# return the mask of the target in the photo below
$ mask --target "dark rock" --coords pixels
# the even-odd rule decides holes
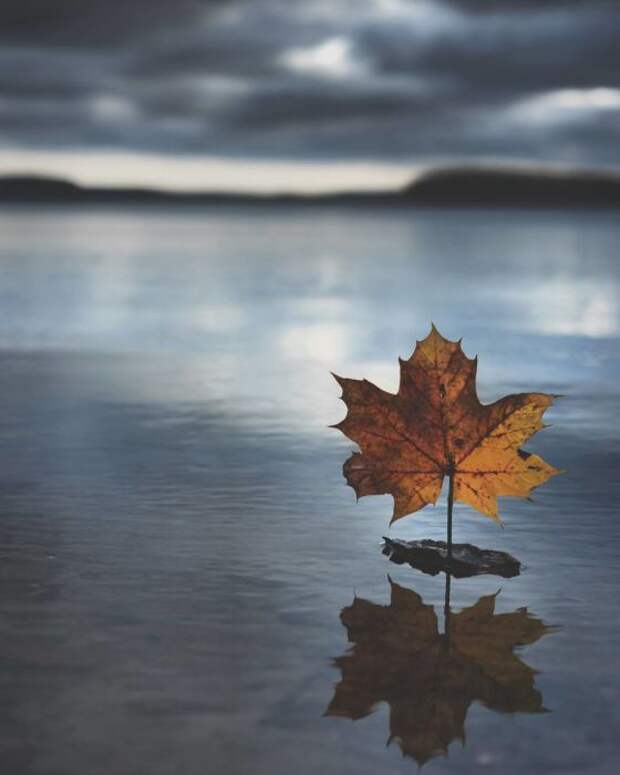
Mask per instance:
[[[470,544],[452,544],[452,558],[447,557],[447,544],[442,541],[425,540],[409,541],[384,537],[383,553],[393,562],[397,564],[407,563],[418,570],[431,575],[435,575],[441,572],[448,572],[456,578],[461,578],[485,574],[496,575],[508,578],[519,575],[521,563],[510,554],[496,550],[482,549]]]

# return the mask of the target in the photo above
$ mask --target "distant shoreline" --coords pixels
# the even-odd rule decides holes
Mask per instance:
[[[214,191],[194,192],[175,192],[145,188],[110,188],[82,186],[64,179],[26,175],[0,176],[0,204],[84,205],[88,204],[147,205],[244,205],[261,206],[298,205],[307,206],[344,205],[374,207],[407,206],[432,207],[497,207],[620,208],[620,175],[609,173],[564,173],[523,172],[509,169],[469,168],[453,168],[432,171],[401,189],[392,191],[356,192],[347,191],[319,195],[226,193]]]

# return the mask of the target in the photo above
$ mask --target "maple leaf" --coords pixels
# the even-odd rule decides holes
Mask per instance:
[[[540,393],[514,393],[486,406],[479,401],[476,391],[477,358],[469,359],[462,350],[461,343],[446,340],[432,324],[430,335],[418,342],[409,360],[400,360],[400,385],[396,395],[385,391],[366,380],[349,379],[333,375],[343,389],[342,398],[348,409],[346,417],[334,426],[361,447],[344,464],[343,473],[358,497],[374,494],[391,494],[394,499],[393,522],[438,500],[445,475],[451,479],[450,497],[468,504],[499,523],[497,496],[529,497],[532,490],[560,471],[547,463],[540,456],[519,449],[523,442],[543,427],[542,416],[557,396]]]
[[[325,714],[358,720],[370,714],[378,703],[385,702],[389,705],[390,742],[396,738],[404,755],[412,757],[421,765],[434,756],[446,753],[453,739],[465,740],[465,720],[470,705],[476,701],[497,712],[545,713],[542,696],[535,686],[535,671],[514,653],[515,648],[532,643],[553,630],[523,608],[509,613],[495,614],[496,594],[482,597],[477,603],[457,613],[446,612],[445,634],[439,632],[434,606],[425,604],[416,592],[390,581],[391,601],[387,607],[359,598],[342,610],[340,618],[347,631],[352,650],[333,661],[342,676]]]

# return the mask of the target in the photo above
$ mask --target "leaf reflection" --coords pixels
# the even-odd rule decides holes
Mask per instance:
[[[497,712],[546,713],[541,694],[534,686],[536,672],[513,653],[516,647],[533,643],[552,629],[522,608],[510,613],[495,614],[496,594],[481,597],[476,604],[454,614],[449,609],[449,580],[447,576],[444,633],[439,632],[437,616],[432,605],[427,605],[416,592],[390,581],[392,601],[385,607],[357,597],[340,614],[353,648],[333,662],[343,673],[325,715],[346,717],[355,720],[366,717],[380,701],[390,705],[390,741],[397,740],[404,755],[411,757],[421,765],[433,757],[447,752],[449,744],[455,739],[465,742],[465,720],[470,704],[476,701]]]

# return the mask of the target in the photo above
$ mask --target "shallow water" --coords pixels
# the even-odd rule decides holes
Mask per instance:
[[[613,214],[505,211],[190,210],[12,209],[1,214],[0,316],[3,464],[0,474],[1,751],[6,770],[25,775],[216,773],[405,773],[417,771],[416,753],[434,751],[423,772],[617,772],[620,686],[616,660],[620,644],[618,482],[620,411],[618,220]],[[484,401],[527,389],[565,394],[546,416],[553,425],[525,445],[567,472],[538,490],[534,502],[502,501],[503,530],[457,503],[454,540],[510,551],[525,563],[519,578],[452,580],[450,601],[454,614],[497,592],[494,614],[512,614],[522,607],[550,629],[531,642],[516,630],[498,656],[476,653],[474,674],[460,663],[436,674],[441,685],[413,681],[422,663],[407,655],[392,684],[377,686],[383,664],[400,665],[378,626],[350,642],[339,613],[361,599],[381,618],[394,582],[436,608],[437,638],[443,637],[444,580],[389,563],[380,550],[381,536],[444,538],[446,501],[388,529],[390,497],[356,499],[340,474],[352,444],[328,426],[345,412],[330,371],[373,380],[389,391],[397,387],[397,363],[428,330],[431,318],[448,338],[462,338],[466,354],[479,353],[479,394]],[[326,716],[349,655],[358,681],[345,685],[349,704]],[[481,678],[505,677],[507,669],[514,678],[507,695]],[[440,725],[449,756],[438,750],[432,719]],[[373,693],[363,699],[366,671]]]

